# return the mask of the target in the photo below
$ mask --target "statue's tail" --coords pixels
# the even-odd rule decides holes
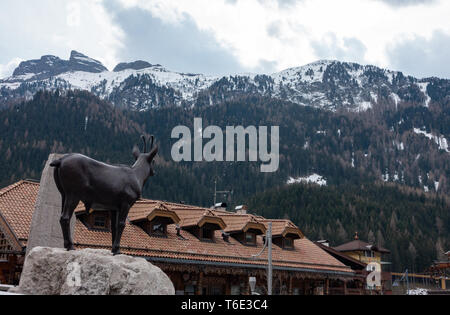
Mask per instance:
[[[60,159],[55,161],[54,161],[49,165],[52,167],[59,168],[61,166],[62,160]]]

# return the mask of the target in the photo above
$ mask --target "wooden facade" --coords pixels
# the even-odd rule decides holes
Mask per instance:
[[[199,265],[199,266],[190,265],[188,268],[184,265],[170,263],[152,262],[166,272],[173,282],[177,294],[184,295],[250,295],[249,277],[256,277],[257,281],[256,286],[256,292],[261,295],[267,294],[267,274],[265,269],[256,270],[248,267],[219,267]],[[364,287],[364,279],[356,277],[340,277],[336,275],[326,275],[310,273],[306,271],[289,271],[275,270],[273,274],[273,294],[278,295],[365,295],[367,292]]]

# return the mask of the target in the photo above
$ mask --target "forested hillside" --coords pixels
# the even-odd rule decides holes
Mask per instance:
[[[388,249],[392,252],[386,259],[392,263],[391,270],[400,272],[407,268],[412,272],[426,270],[437,257],[443,259],[442,255],[450,246],[450,204],[448,199],[432,196],[428,196],[417,190],[402,188],[395,184],[377,184],[319,187],[312,185],[296,185],[280,187],[253,196],[246,201],[253,212],[268,217],[287,218],[298,224],[306,235],[313,240],[326,239],[331,241],[331,246],[337,246],[353,240],[354,232],[358,232],[361,239]]]
[[[306,107],[284,101],[254,96],[247,96],[216,106],[198,106],[190,109],[173,107],[141,112],[121,110],[87,92],[72,91],[38,92],[33,99],[0,111],[0,185],[4,186],[24,178],[38,179],[48,155],[52,152],[62,153],[79,152],[109,163],[133,164],[132,149],[142,133],[154,134],[161,149],[155,167],[156,175],[148,182],[144,197],[207,206],[212,206],[215,179],[220,190],[231,189],[235,192],[225,200],[232,206],[251,200],[252,209],[271,217],[289,216],[311,239],[328,238],[336,244],[348,240],[357,229],[364,236],[372,236],[399,255],[393,258],[397,271],[412,263],[410,253],[416,255],[415,265],[421,268],[438,256],[437,245],[448,248],[448,206],[440,200],[450,192],[450,155],[443,139],[450,139],[450,105],[444,101],[438,106],[436,102],[428,106],[404,103],[395,108],[381,105],[364,113],[334,112]],[[214,162],[174,163],[170,155],[172,145],[179,139],[171,139],[172,128],[179,125],[186,125],[192,130],[195,116],[203,118],[203,126],[216,125],[224,129],[228,126],[280,126],[280,169],[275,173],[260,173],[260,163]],[[289,188],[284,192],[288,179],[308,176],[315,173],[323,176],[329,186],[322,188]],[[310,195],[323,203],[308,203],[308,211],[294,201],[306,194],[300,189],[308,189]],[[263,205],[255,201],[280,194],[280,209],[276,211],[277,204],[269,200]],[[385,183],[411,188],[418,192],[411,195],[395,188],[386,188]],[[375,219],[381,210],[384,218],[369,225],[370,219]],[[293,194],[288,198],[282,198],[286,193]],[[268,191],[266,195],[253,195]]]

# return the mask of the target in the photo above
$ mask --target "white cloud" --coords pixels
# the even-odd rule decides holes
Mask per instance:
[[[437,30],[450,33],[448,18],[450,11],[450,1],[434,1],[432,5],[419,4],[400,7],[386,5],[384,1],[362,0],[315,0],[289,1],[289,6],[280,6],[277,0],[250,0],[240,1],[218,0],[213,2],[209,0],[119,0],[124,7],[136,7],[150,11],[153,15],[162,19],[168,23],[178,23],[187,15],[192,18],[200,29],[212,32],[219,43],[228,49],[247,67],[256,67],[263,60],[276,62],[279,70],[289,67],[301,65],[316,60],[318,56],[310,43],[319,42],[331,33],[335,34],[337,44],[350,38],[358,40],[367,50],[365,56],[365,62],[389,68],[389,61],[386,49],[400,38],[419,36],[428,38]],[[280,34],[278,39],[276,34]]]
[[[117,56],[126,56],[127,47],[123,44],[126,35],[115,19],[114,10],[105,10],[106,3],[116,3],[124,9],[141,9],[168,24],[182,27],[184,21],[194,23],[199,30],[211,35],[224,50],[228,51],[247,69],[264,69],[264,65],[270,65],[277,70],[305,64],[324,57],[373,64],[389,68],[396,65],[390,59],[389,50],[400,41],[411,40],[419,37],[429,41],[435,33],[450,34],[448,19],[450,15],[450,1],[440,0],[286,0],[97,0],[72,0],[68,1],[52,0],[31,1],[27,0],[2,0],[0,11],[0,61],[2,73],[12,58],[33,59],[45,54],[52,54],[67,58],[70,50],[75,49],[103,62],[110,69],[121,60]],[[145,24],[138,27],[146,28]]]
[[[23,60],[19,58],[14,58],[9,62],[5,64],[4,65],[0,64],[0,79],[5,78],[11,76],[14,70]]]
[[[2,7],[7,7],[6,11],[0,8],[0,42],[8,44],[3,47],[0,43],[1,58],[11,59],[16,57],[24,59],[34,59],[46,54],[53,54],[67,59],[71,50],[75,49],[103,62],[107,67],[113,67],[118,62],[117,54],[122,45],[123,31],[113,23],[111,18],[104,8],[101,0],[72,0],[68,1],[52,0],[29,1],[25,0],[2,0]],[[7,62],[0,58],[0,62]]]

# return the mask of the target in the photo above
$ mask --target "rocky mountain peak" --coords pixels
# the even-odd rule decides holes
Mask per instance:
[[[33,75],[33,79],[38,80],[43,80],[63,73],[80,71],[94,73],[98,73],[108,71],[108,69],[102,65],[102,63],[76,51],[72,51],[69,60],[64,60],[52,55],[47,55],[43,56],[39,59],[21,62],[19,66],[15,70],[13,74],[14,77],[28,75]]]
[[[39,59],[22,62],[11,77],[0,81],[0,104],[26,97],[30,97],[38,90],[73,89],[86,90],[120,107],[138,111],[167,106],[192,106],[196,104],[211,105],[218,104],[246,95],[254,95],[279,99],[305,106],[309,106],[333,111],[346,110],[357,112],[367,111],[380,103],[396,108],[401,102],[416,103],[428,107],[431,103],[448,99],[450,80],[430,79],[419,79],[405,75],[401,72],[393,71],[374,66],[333,60],[320,60],[303,66],[291,68],[269,75],[240,74],[222,77],[190,74],[174,72],[142,60],[120,63],[110,72],[98,61],[76,51],[72,51],[69,60],[63,60],[57,57],[48,55]]]
[[[115,72],[119,72],[125,70],[139,70],[152,67],[153,65],[145,61],[139,60],[136,61],[127,63],[120,63],[115,67],[113,71]]]
[[[97,73],[109,70],[105,67],[103,65],[100,61],[93,59],[81,53],[74,50],[71,53],[70,59],[69,61],[71,64],[72,71],[81,71],[88,72]]]

